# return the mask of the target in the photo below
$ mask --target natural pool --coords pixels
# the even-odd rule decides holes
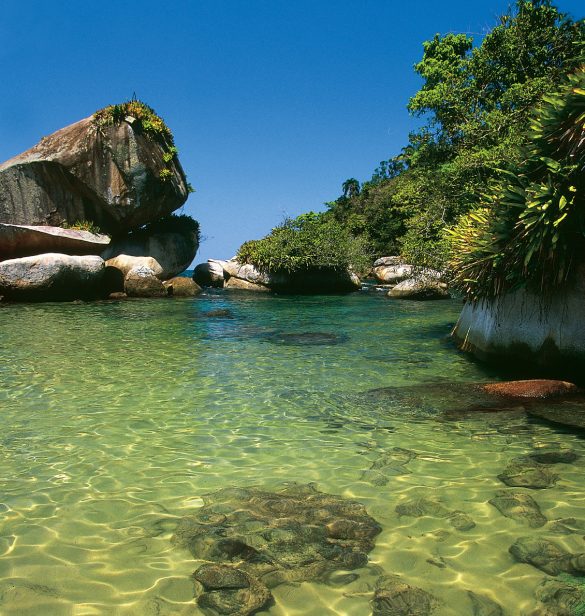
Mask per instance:
[[[508,615],[530,614],[536,606],[535,594],[546,574],[531,565],[517,563],[507,550],[518,537],[547,537],[572,552],[583,551],[583,530],[561,534],[551,522],[536,529],[504,516],[487,501],[506,486],[497,478],[512,458],[543,449],[571,449],[585,455],[582,438],[516,413],[448,414],[450,402],[426,400],[420,392],[433,385],[497,380],[497,376],[454,350],[447,338],[461,305],[454,301],[424,303],[393,301],[371,292],[338,297],[276,297],[215,292],[190,299],[0,306],[0,406],[3,428],[0,438],[0,614],[5,615],[202,615],[194,601],[191,574],[200,564],[188,551],[170,543],[180,519],[203,505],[202,496],[230,486],[278,490],[285,484],[314,482],[320,491],[359,501],[382,527],[366,566],[336,578],[334,583],[281,584],[272,590],[276,602],[267,613],[277,616],[369,615],[375,582],[382,573],[396,574],[434,596],[434,615],[497,614],[473,606],[468,590],[498,602]],[[554,464],[559,480],[548,489],[528,490],[548,520],[571,517],[585,521],[584,456],[569,464]],[[461,510],[475,522],[473,529],[457,530],[446,517],[399,515],[395,509],[419,498],[433,499],[449,511]],[[397,447],[412,452],[406,464],[382,468],[378,462]],[[376,388],[419,386],[417,395],[391,396],[364,393]]]

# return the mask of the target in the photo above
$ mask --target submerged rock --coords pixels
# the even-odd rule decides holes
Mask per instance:
[[[556,405],[532,407],[528,409],[528,413],[531,417],[540,419],[580,432],[585,431],[585,401],[569,401]]]
[[[535,616],[575,616],[583,611],[583,607],[585,604],[585,587],[583,584],[568,580],[546,579],[546,577],[536,589],[535,596],[538,601],[537,609],[534,613]]]
[[[278,332],[266,336],[266,340],[271,343],[289,346],[328,346],[340,344],[347,341],[347,336],[328,332]]]
[[[226,318],[231,319],[235,317],[229,309],[215,309],[217,310],[212,310],[202,313],[204,317],[211,318]]]
[[[423,517],[428,516],[443,519],[448,519],[450,523],[456,530],[465,531],[470,530],[475,527],[474,521],[464,512],[457,510],[449,510],[440,503],[431,499],[419,498],[398,505],[395,509],[398,514],[413,517]]]
[[[505,516],[521,523],[524,523],[533,528],[538,528],[543,526],[548,521],[542,513],[538,505],[531,496],[525,493],[516,491],[501,490],[497,492],[495,497],[488,501],[495,507]]]
[[[378,457],[372,464],[369,470],[365,471],[362,475],[362,479],[369,482],[373,485],[382,486],[387,484],[390,476],[396,475],[407,474],[411,472],[406,466],[412,459],[416,458],[417,454],[413,451],[397,447],[394,447],[389,451],[381,453]]]
[[[554,576],[560,573],[566,573],[581,576],[585,575],[585,553],[571,554],[556,544],[549,540],[533,537],[524,537],[517,540],[508,550],[518,562],[530,564],[548,574]]]
[[[498,479],[507,485],[513,487],[522,487],[536,489],[544,489],[555,485],[559,477],[558,475],[551,471],[549,466],[539,463],[529,456],[520,456],[511,460],[506,468],[502,473],[498,475]]]
[[[273,602],[273,597],[268,589],[260,580],[237,568],[232,566],[212,564],[205,564],[198,568],[193,575],[194,579],[202,585],[203,589],[197,600],[199,607],[212,609],[215,613],[223,615],[248,616],[266,608]]]
[[[367,554],[374,548],[374,540],[381,528],[360,503],[337,496],[319,492],[311,485],[292,485],[274,493],[256,488],[227,488],[203,497],[205,505],[180,521],[172,540],[175,545],[188,549],[196,559],[210,561],[228,568],[198,570],[196,577],[206,588],[207,596],[217,584],[242,585],[245,577],[250,586],[241,588],[252,588],[252,580],[270,589],[283,583],[308,581],[328,583],[331,573],[359,568],[367,564]],[[236,611],[221,612],[217,606],[242,604],[239,609],[247,609],[247,595],[232,592],[211,605],[209,596],[203,600],[206,606],[212,607],[218,613],[240,613]]]
[[[73,256],[55,253],[39,255],[8,260],[0,262],[0,295],[9,300],[21,301],[91,299],[101,296],[104,292],[103,286],[105,263],[99,256]]]
[[[422,589],[406,584],[399,576],[387,575],[377,579],[372,606],[372,616],[429,616],[437,602],[432,595]]]
[[[506,616],[501,606],[496,602],[488,597],[476,593],[472,591],[466,591],[471,602],[472,612],[471,611],[472,616]]]

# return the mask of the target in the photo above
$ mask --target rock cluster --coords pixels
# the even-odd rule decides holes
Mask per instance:
[[[198,248],[198,231],[194,228],[177,231],[176,217],[161,223],[160,219],[182,205],[189,194],[186,179],[174,149],[162,138],[156,138],[149,134],[139,119],[128,115],[116,122],[96,122],[99,112],[43,139],[31,149],[0,165],[0,298],[17,301],[63,300],[107,297],[110,293],[141,297],[158,297],[188,293],[184,283],[163,286],[163,281],[170,280],[189,266]],[[102,229],[115,238],[112,242],[108,235],[64,227],[71,225]],[[198,289],[191,283],[190,294]]]
[[[255,488],[227,488],[203,497],[205,505],[180,521],[173,538],[173,543],[190,551],[195,559],[208,561],[194,572],[194,579],[198,582],[197,599],[199,606],[211,609],[211,613],[249,615],[268,605],[273,600],[269,589],[284,583],[308,581],[327,582],[333,572],[364,567],[368,561],[367,554],[374,548],[374,539],[382,529],[360,503],[337,496],[320,492],[312,484],[291,486],[272,492]]]
[[[193,279],[201,286],[260,292],[297,293],[301,294],[338,293],[355,291],[360,289],[361,285],[359,278],[351,271],[339,271],[331,268],[309,269],[300,272],[290,273],[282,271],[272,272],[259,270],[253,265],[239,262],[235,258],[228,260],[221,260],[209,259],[207,263],[198,264],[194,270]]]
[[[427,300],[438,299],[445,299],[450,297],[447,286],[443,281],[443,273],[427,268],[423,268],[404,263],[399,256],[381,257],[374,262],[372,273],[376,280],[386,288],[389,288],[388,297],[399,299]]]

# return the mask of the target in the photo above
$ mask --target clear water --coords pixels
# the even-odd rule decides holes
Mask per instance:
[[[258,486],[272,490],[286,482],[315,482],[320,490],[359,500],[383,526],[368,565],[354,582],[340,586],[306,583],[275,588],[271,616],[369,615],[372,586],[381,570],[399,575],[437,597],[437,615],[473,614],[466,591],[480,592],[498,601],[511,614],[528,613],[535,605],[534,590],[546,575],[531,566],[515,563],[507,550],[517,537],[535,534],[551,538],[575,552],[583,549],[582,535],[549,535],[546,528],[533,530],[503,516],[487,502],[503,485],[497,478],[509,459],[543,446],[568,447],[585,454],[582,440],[516,414],[485,414],[446,418],[439,410],[362,395],[372,388],[486,381],[498,378],[453,349],[447,338],[461,305],[457,302],[404,303],[365,293],[339,297],[281,297],[211,293],[191,299],[65,304],[7,305],[0,307],[0,613],[4,615],[198,615],[190,575],[200,564],[186,551],[172,546],[170,540],[179,518],[202,505],[201,495],[229,486]],[[572,465],[557,465],[561,479],[554,488],[530,492],[548,518],[584,517],[583,458]],[[471,531],[455,531],[446,519],[399,517],[394,508],[410,498],[432,496],[448,508],[464,510],[477,524]],[[373,485],[364,474],[381,454],[397,446],[413,450],[418,456],[408,464],[409,473],[391,476],[385,486]],[[339,336],[338,345],[283,344],[283,333],[322,332]],[[228,308],[234,318],[205,316],[206,311]]]

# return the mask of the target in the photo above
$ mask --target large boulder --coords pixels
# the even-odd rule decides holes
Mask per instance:
[[[99,256],[73,256],[55,253],[44,254],[8,260],[0,262],[0,295],[10,300],[66,300],[95,298],[104,294],[103,283],[104,279],[105,263]]]
[[[515,368],[531,369],[536,374],[576,380],[579,385],[585,382],[585,320],[583,316],[583,306],[585,302],[585,267],[581,267],[572,283],[547,297],[539,295],[525,288],[521,288],[501,295],[495,299],[466,303],[453,332],[453,336],[461,349],[471,353],[480,359]]]
[[[190,265],[196,254],[198,247],[198,238],[196,233],[162,232],[151,232],[147,229],[143,229],[131,233],[124,238],[115,240],[103,251],[101,256],[109,263],[111,259],[123,257],[150,258],[157,262],[160,272],[155,267],[157,277],[163,280],[171,279],[186,270]]]
[[[163,283],[168,295],[175,297],[192,297],[198,294],[202,291],[201,287],[195,283],[192,279],[185,277],[176,277]]]
[[[270,272],[258,269],[254,265],[245,263],[243,264],[234,259],[222,262],[226,288],[243,288],[249,290],[259,291],[268,290],[281,293],[317,294],[322,293],[341,293],[359,290],[361,286],[360,280],[354,273],[347,270],[342,271],[331,268],[314,268],[292,273],[282,271]],[[248,284],[241,284],[235,281],[243,281]]]
[[[106,235],[92,233],[88,231],[48,226],[15,225],[0,223],[0,260],[10,259],[47,253],[60,253],[74,255],[81,255],[100,254],[110,242],[110,238]]]
[[[199,285],[203,287],[209,287],[222,288],[224,285],[224,265],[226,261],[212,259],[208,259],[206,263],[197,264],[193,273],[193,280]]]
[[[425,300],[448,299],[450,296],[446,285],[437,281],[437,279],[424,277],[422,278],[413,278],[402,281],[391,289],[388,293],[388,297],[399,299]]]
[[[93,116],[79,121],[44,138],[32,148],[0,165],[0,222],[25,225],[47,225],[59,226],[63,223],[86,219],[93,222],[106,232],[119,232],[137,227],[168,214],[182,205],[188,196],[188,189],[184,172],[174,153],[170,137],[153,135],[147,123],[129,113],[122,117],[111,115],[112,121],[108,121],[110,107]],[[146,107],[136,102],[133,107],[137,112]]]
[[[121,272],[124,278],[133,269],[139,267],[145,267],[150,269],[157,278],[162,279],[163,269],[156,259],[152,257],[140,256],[134,256],[123,254],[121,254],[106,261],[106,266],[110,268],[115,268]]]
[[[132,268],[127,274],[124,281],[124,291],[128,297],[164,297],[168,295],[167,290],[162,283],[156,276],[153,270],[146,266],[142,265]]]

